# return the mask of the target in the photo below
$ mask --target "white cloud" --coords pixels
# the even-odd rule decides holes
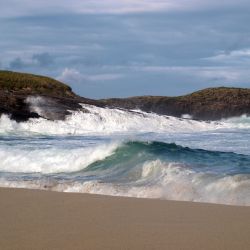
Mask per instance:
[[[122,78],[124,76],[121,74],[116,74],[108,73],[102,74],[86,75],[81,73],[75,69],[65,68],[61,75],[57,77],[57,79],[63,82],[70,83],[84,83],[89,82],[106,81],[110,81]]]
[[[103,81],[114,80],[122,78],[124,76],[121,74],[114,74],[106,73],[108,74],[104,74],[90,75],[86,76],[88,80],[93,81]]]
[[[248,82],[250,78],[250,72],[248,68],[238,67],[230,67],[218,66],[210,67],[188,66],[178,66],[174,67],[162,66],[133,66],[129,67],[121,66],[111,67],[107,66],[102,68],[108,71],[114,71],[119,72],[110,74],[108,73],[92,75],[85,75],[74,69],[70,69],[66,68],[61,75],[57,79],[64,82],[69,83],[81,83],[114,80],[124,77],[124,75],[120,73],[125,71],[130,74],[133,74],[133,72],[138,72],[153,73],[171,75],[171,74],[186,77],[197,80],[203,82],[217,83],[221,85],[226,84],[235,84]]]
[[[217,67],[219,68],[206,68],[196,71],[194,74],[203,78],[213,81],[219,81],[227,83],[236,83],[242,81],[244,82],[248,77],[249,79],[250,74],[248,71],[244,70],[236,70],[232,68],[223,68]]]
[[[235,50],[229,52],[223,51],[219,52],[217,55],[207,58],[205,58],[206,60],[220,62],[229,62],[227,61],[235,62],[240,61],[242,64],[242,60],[248,59],[249,61],[250,59],[250,50],[248,47],[247,49]]]
[[[75,69],[65,68],[61,75],[57,77],[58,80],[64,82],[69,83],[67,82],[71,83],[72,82],[77,83],[81,82],[85,80],[82,74],[76,70]]]
[[[250,77],[250,73],[249,68],[245,67],[228,67],[224,66],[202,67],[196,67],[192,66],[180,67],[175,67],[153,66],[149,66],[151,67],[145,66],[147,67],[134,67],[134,70],[139,71],[161,73],[171,74],[171,73],[184,75],[193,77],[200,78],[204,81],[204,80],[209,81],[214,81],[224,83],[241,83],[248,82]]]
[[[36,0],[38,1],[30,0],[7,0],[9,1],[0,0],[0,17],[4,17],[28,15],[63,13],[100,13],[109,13],[116,14],[140,12],[153,12],[160,11],[183,10],[192,10],[208,8],[213,8],[233,6],[249,5],[248,0],[223,0],[219,1],[215,0],[206,1],[196,0],[130,0],[73,0],[70,1],[66,0]]]

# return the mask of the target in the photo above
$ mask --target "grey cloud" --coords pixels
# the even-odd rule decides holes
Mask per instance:
[[[196,78],[203,82],[206,81],[214,82],[218,82],[218,81],[222,84],[232,84],[243,83],[250,80],[250,72],[248,67],[242,67],[240,68],[227,66],[199,67],[190,66],[182,67],[175,67],[153,66],[137,66],[137,67],[130,68],[135,71],[151,73],[163,74],[168,75],[173,74],[186,76]]]
[[[18,57],[16,58],[10,62],[9,67],[11,69],[15,69],[17,70],[22,69],[28,65],[19,57]]]
[[[250,67],[248,52],[250,45],[250,26],[245,24],[250,23],[249,9],[250,3],[243,8],[243,1],[232,7],[236,2],[230,1],[210,1],[199,1],[198,6],[194,8],[195,2],[191,0],[188,4],[193,7],[186,11],[157,11],[122,14],[76,14],[67,10],[63,12],[36,16],[30,16],[8,19],[2,19],[0,23],[1,43],[0,50],[2,62],[8,65],[12,61],[12,66],[21,67],[25,71],[57,77],[64,80],[74,87],[75,92],[89,97],[120,96],[147,94],[182,94],[205,87],[222,85],[250,87],[250,77],[247,71]],[[118,8],[119,4],[110,7]],[[58,3],[54,0],[52,4]]]
[[[219,63],[228,64],[250,64],[250,48],[246,48],[244,49],[242,48],[241,50],[223,51],[222,51],[211,57],[204,59],[206,60]]]
[[[189,11],[206,9],[231,8],[242,6],[248,6],[248,0],[223,0],[219,1],[213,0],[208,1],[194,0],[156,0],[152,1],[146,0],[125,0],[121,1],[113,0],[73,0],[69,2],[68,0],[52,0],[54,1],[46,0],[41,1],[25,0],[9,0],[9,1],[1,4],[0,17],[21,16],[30,15],[31,12],[34,15],[71,13],[82,13],[101,14],[105,13],[114,14],[158,12],[185,11]]]
[[[32,57],[33,61],[38,64],[38,65],[42,67],[46,67],[54,63],[54,58],[48,53],[40,53],[38,54],[34,54]]]
[[[111,81],[119,79],[123,77],[123,75],[118,73],[111,73],[87,74],[83,74],[78,71],[75,69],[69,68],[65,68],[61,74],[61,75],[57,77],[57,79],[63,82],[65,82],[73,84],[82,84],[92,82],[107,81]]]
[[[41,67],[44,68],[51,66],[54,62],[54,60],[52,56],[48,53],[40,53],[38,54],[34,54],[27,58],[27,57],[24,59],[20,57],[17,57],[10,61],[9,66],[10,69],[17,69],[15,70],[21,69],[25,69]]]

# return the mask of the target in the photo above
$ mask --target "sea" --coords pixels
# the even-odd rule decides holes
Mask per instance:
[[[159,115],[152,113],[146,113],[139,110],[128,110],[105,108],[82,104],[83,108],[89,112],[74,111],[63,121],[52,121],[41,118],[19,123],[12,120],[6,115],[2,115],[0,119],[0,187],[34,189],[62,192],[82,193],[143,198],[200,202],[246,206],[250,206],[250,117],[244,116],[216,121],[202,121],[194,120],[187,114],[180,118]]]

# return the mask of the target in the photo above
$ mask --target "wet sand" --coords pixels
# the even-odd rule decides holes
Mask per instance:
[[[33,249],[69,249],[73,250],[78,249],[105,249],[109,250],[116,249],[144,249],[165,249],[172,250],[186,249],[195,250],[212,249],[239,250],[250,249],[250,207],[241,207],[194,203],[141,199],[112,197],[93,195],[60,193],[29,190],[0,188],[0,197],[1,201],[0,212],[0,250]]]

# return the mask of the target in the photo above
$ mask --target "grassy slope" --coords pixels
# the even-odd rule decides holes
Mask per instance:
[[[45,94],[62,96],[66,96],[70,97],[74,95],[70,87],[65,84],[51,78],[47,77],[30,74],[24,73],[20,73],[8,71],[0,71],[0,90],[3,90],[7,92],[9,91],[20,92],[26,92],[40,94]]]
[[[71,96],[74,95],[70,87],[63,83],[52,78],[32,74],[12,72],[12,71],[0,71],[0,90],[13,91],[26,91],[38,93],[46,93],[50,94],[54,93],[60,95],[58,96],[65,95]],[[179,101],[197,101],[195,102],[214,101],[224,99],[228,99],[228,101],[238,101],[238,98],[242,99],[243,98],[249,99],[250,95],[250,89],[236,88],[232,88],[221,87],[217,88],[210,88],[198,91],[187,95],[175,97],[155,96],[143,96],[127,98],[122,99],[116,98],[101,100],[105,102],[107,100],[120,101],[124,100],[131,101],[135,100],[140,101],[140,100],[157,102],[165,99]]]
[[[129,109],[140,109],[147,112],[152,112],[164,115],[171,115],[180,117],[184,114],[190,114],[196,119],[215,120],[228,117],[237,116],[244,114],[250,114],[250,89],[221,87],[217,88],[210,88],[198,91],[187,95],[175,97],[153,96],[143,96],[120,99],[116,98],[100,100],[94,100],[77,97],[72,91],[70,87],[65,84],[51,78],[47,77],[30,74],[5,71],[0,71],[0,96],[2,100],[2,105],[0,100],[1,107],[15,107],[20,106],[17,99],[12,101],[10,96],[15,97],[22,95],[23,98],[29,95],[36,94],[55,97],[63,97],[71,100],[75,99],[78,107],[78,102],[102,106],[115,107]],[[4,101],[4,97],[8,99],[7,101]]]

